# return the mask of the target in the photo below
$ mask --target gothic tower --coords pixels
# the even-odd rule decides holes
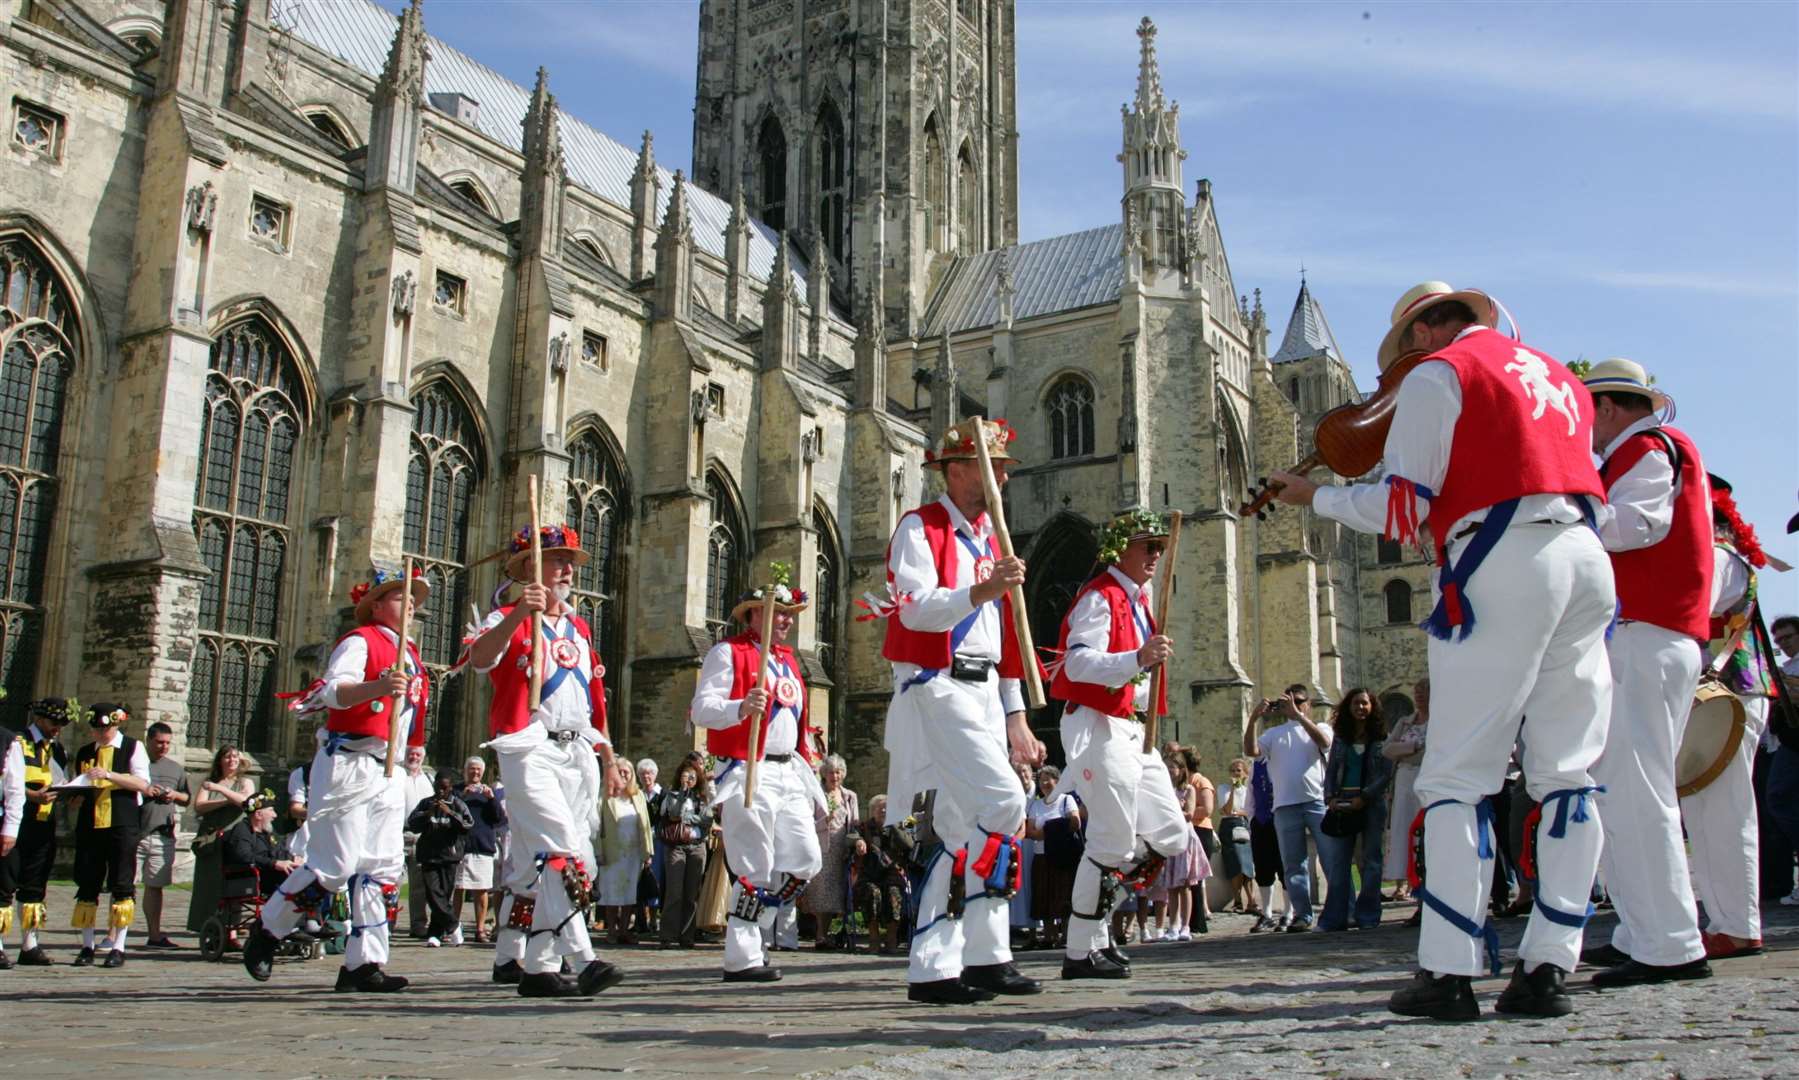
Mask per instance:
[[[1122,148],[1117,160],[1123,164],[1123,209],[1128,255],[1133,243],[1142,260],[1141,268],[1147,282],[1184,266],[1183,247],[1188,240],[1181,166],[1187,155],[1180,142],[1178,104],[1165,101],[1155,48],[1156,26],[1145,16],[1136,31],[1141,43],[1138,82],[1134,103],[1121,106],[1123,129]]]
[[[711,191],[728,194],[741,182],[752,214],[793,237],[797,251],[823,250],[829,262],[832,299],[847,312],[853,298],[872,291],[881,298],[888,337],[916,337],[935,273],[953,256],[1013,245],[1017,238],[1014,0],[702,0],[694,137],[693,180]]]

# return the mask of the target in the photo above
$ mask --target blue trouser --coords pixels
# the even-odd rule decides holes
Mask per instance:
[[[1318,921],[1320,929],[1337,929],[1348,925],[1352,893],[1355,889],[1352,872],[1357,846],[1361,847],[1360,861],[1361,887],[1354,897],[1354,921],[1358,927],[1367,928],[1379,925],[1382,907],[1381,886],[1383,874],[1383,846],[1386,830],[1386,807],[1382,798],[1362,809],[1362,832],[1348,837],[1323,837],[1320,842],[1320,855],[1327,881],[1323,912]]]
[[[1322,856],[1331,840],[1322,833],[1322,825],[1325,809],[1321,799],[1278,807],[1274,810],[1276,830],[1285,872],[1285,886],[1292,915],[1296,921],[1309,922],[1312,918],[1311,888],[1306,840],[1308,831]]]
[[[1799,846],[1799,751],[1781,741],[1772,755],[1767,773],[1766,796],[1767,807],[1776,825],[1792,845]]]

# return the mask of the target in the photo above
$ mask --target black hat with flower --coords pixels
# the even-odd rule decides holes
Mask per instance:
[[[1169,525],[1165,516],[1150,510],[1140,508],[1127,511],[1112,519],[1101,533],[1098,556],[1100,563],[1117,564],[1131,542],[1142,539],[1163,538],[1169,536]]]

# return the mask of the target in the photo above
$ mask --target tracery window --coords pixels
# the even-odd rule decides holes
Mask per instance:
[[[255,753],[273,748],[275,707],[273,697],[286,559],[291,546],[289,518],[296,449],[303,425],[303,393],[290,352],[266,323],[251,318],[228,326],[213,343],[201,432],[195,499],[194,526],[201,556],[210,573],[202,586],[197,641],[189,690],[188,743],[198,746],[236,745]]]
[[[64,406],[78,353],[78,331],[72,306],[59,279],[29,242],[16,237],[0,241],[0,574],[0,684],[8,694],[8,712],[20,717],[33,695],[43,624],[43,580],[59,486],[57,471]]]
[[[623,667],[624,610],[622,600],[623,575],[619,564],[623,514],[628,506],[623,471],[617,459],[596,431],[590,429],[575,439],[568,448],[571,456],[565,520],[576,528],[589,561],[577,570],[572,601],[577,614],[585,619],[593,633],[605,671],[604,681],[609,709],[616,703]]]
[[[834,531],[823,513],[815,509],[813,524],[818,537],[818,542],[813,591],[813,606],[815,610],[817,649],[821,664],[840,692],[833,698],[842,698],[843,681],[840,677],[840,646],[842,638],[840,592],[843,583],[842,556],[837,544]]]
[[[426,717],[428,755],[433,762],[454,764],[459,758],[463,704],[470,677],[443,678],[460,651],[461,631],[470,602],[468,540],[480,476],[480,438],[472,411],[446,380],[438,380],[423,387],[410,398],[415,410],[410,446],[403,547],[431,588],[430,606],[436,617],[417,623],[417,646],[433,684]]]
[[[1387,612],[1387,621],[1392,624],[1409,623],[1413,622],[1412,613],[1413,590],[1407,582],[1396,579],[1389,582],[1383,589]]]
[[[943,146],[938,130],[936,114],[927,119],[924,131],[924,165],[923,189],[925,193],[925,230],[927,250],[936,251],[943,249],[941,232],[948,213],[946,192],[947,178]]]
[[[817,124],[817,171],[819,195],[818,223],[827,251],[840,262],[845,259],[848,243],[848,225],[846,212],[847,172],[845,135],[841,118],[835,106],[827,100],[820,107]]]
[[[1051,458],[1066,458],[1090,455],[1095,452],[1094,392],[1091,384],[1081,376],[1071,375],[1064,377],[1054,385],[1045,402],[1050,424]]]
[[[714,470],[707,473],[706,490],[711,512],[711,525],[708,538],[707,589],[706,615],[708,628],[719,637],[727,627],[731,609],[737,597],[747,589],[746,578],[748,549],[746,528],[722,476]]]
[[[763,222],[778,232],[786,227],[785,218],[787,155],[786,137],[778,120],[772,115],[763,121],[758,138],[758,191]]]
[[[971,254],[980,249],[978,220],[979,196],[977,177],[971,146],[964,142],[958,156],[957,203],[957,253],[963,255]]]

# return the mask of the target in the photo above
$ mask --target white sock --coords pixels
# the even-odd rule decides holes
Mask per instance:
[[[38,940],[37,929],[23,929],[21,944],[22,950],[30,950],[38,947]]]
[[[124,927],[114,931],[113,937],[109,948],[114,951],[124,951],[126,947],[126,942],[130,927]]]
[[[1258,890],[1261,910],[1265,917],[1272,917],[1271,903],[1273,885],[1259,885]]]
[[[95,929],[90,927],[82,930],[83,948],[85,949],[92,950],[94,945]]]

